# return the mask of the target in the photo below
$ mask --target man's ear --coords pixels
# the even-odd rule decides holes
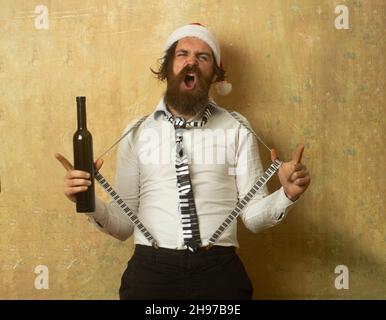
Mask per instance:
[[[211,83],[213,84],[213,83],[217,82],[217,78],[218,78],[216,74],[214,73],[216,72],[214,72]]]

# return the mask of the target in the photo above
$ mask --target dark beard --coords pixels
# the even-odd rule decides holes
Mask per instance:
[[[179,114],[186,115],[195,115],[207,105],[209,99],[208,95],[212,79],[204,77],[198,67],[194,66],[185,66],[175,77],[170,70],[167,80],[167,87],[165,95],[165,100],[166,104],[172,106]],[[182,91],[180,88],[181,83],[184,81],[186,74],[191,71],[195,71],[197,80],[195,88],[190,92]]]

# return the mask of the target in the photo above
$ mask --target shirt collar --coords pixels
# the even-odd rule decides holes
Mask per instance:
[[[164,101],[164,98],[162,98],[156,107],[153,114],[155,120],[157,120],[157,118],[165,114],[168,114],[166,115],[171,116],[171,114],[168,110]]]
[[[167,108],[167,107],[164,101],[164,97],[162,97],[160,101],[156,107],[153,113],[153,116],[156,121],[160,116],[161,116],[165,114],[170,117],[172,116],[172,115]],[[204,110],[204,109],[197,114],[188,120],[189,121],[196,121],[202,118],[202,117]],[[211,98],[209,98],[209,103],[213,104],[211,105],[215,104],[214,100]]]

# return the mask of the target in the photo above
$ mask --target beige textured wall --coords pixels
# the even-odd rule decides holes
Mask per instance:
[[[99,154],[117,138],[129,120],[151,112],[161,96],[164,87],[151,76],[149,66],[155,67],[167,35],[179,25],[199,21],[208,26],[220,40],[229,81],[235,86],[229,97],[215,97],[218,103],[243,113],[269,145],[276,147],[281,158],[290,159],[297,143],[304,142],[306,147],[303,159],[311,172],[313,181],[310,188],[282,225],[257,235],[251,234],[240,225],[240,253],[254,283],[255,297],[271,299],[294,298],[386,298],[385,211],[385,59],[385,2],[381,0],[304,0],[146,1],[58,0],[46,1],[0,0],[0,242],[0,299],[116,299],[121,274],[133,250],[132,240],[121,242],[96,231],[63,196],[62,187],[64,170],[53,157],[54,152],[60,152],[72,159],[72,135],[75,129],[75,95],[86,95],[88,99],[88,123],[94,137],[94,154]],[[334,7],[344,3],[349,9],[350,30],[336,30]],[[337,290],[334,285],[336,265],[347,265],[349,272],[349,290]],[[38,264],[49,267],[49,289],[36,290],[34,269]],[[49,30],[35,29],[35,6],[45,4],[49,11]],[[113,181],[116,151],[105,158],[104,175]],[[262,148],[264,167],[269,166],[269,154]],[[276,176],[270,187],[271,192],[279,186]],[[99,187],[97,193],[106,199]]]

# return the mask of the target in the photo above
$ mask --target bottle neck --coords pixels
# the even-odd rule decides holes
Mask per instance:
[[[76,98],[77,104],[77,116],[78,130],[81,129],[87,129],[86,110],[86,104],[85,102],[86,98],[84,97],[78,97]]]

